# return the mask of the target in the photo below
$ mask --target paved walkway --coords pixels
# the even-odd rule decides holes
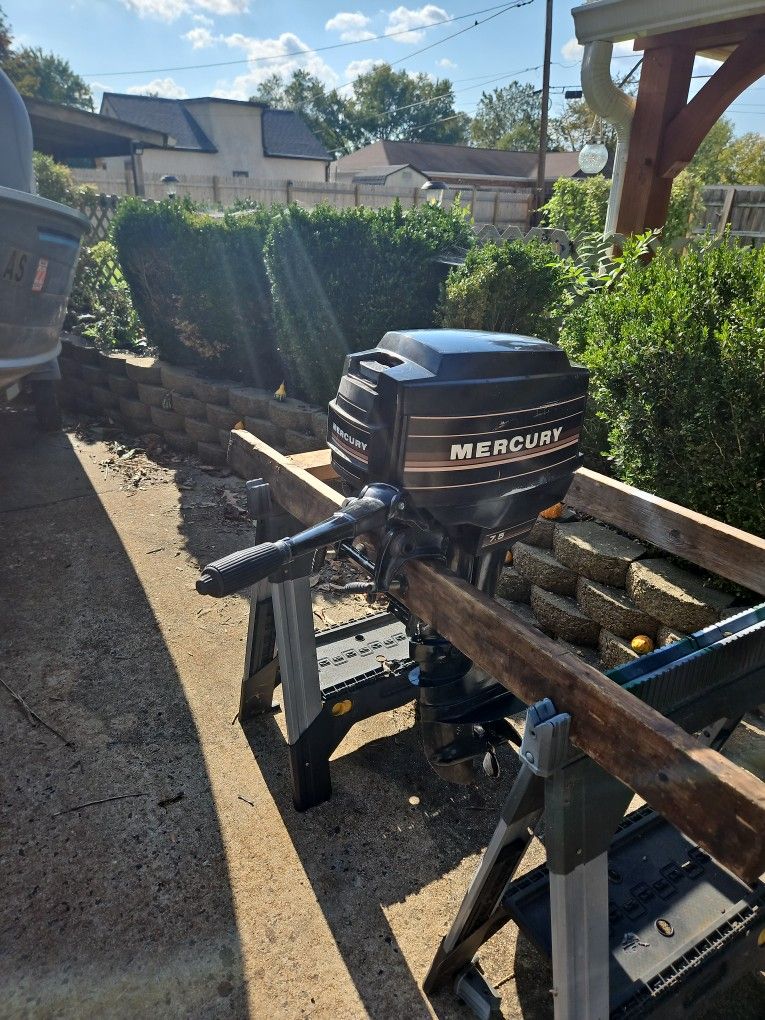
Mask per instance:
[[[424,765],[410,708],[369,721],[353,730],[333,767],[335,798],[303,816],[292,811],[281,717],[256,720],[245,733],[233,720],[237,708],[246,615],[244,599],[201,600],[192,589],[199,563],[246,544],[247,525],[227,518],[225,504],[242,492],[238,479],[212,476],[179,461],[132,478],[96,432],[41,437],[26,413],[0,413],[0,605],[0,670],[5,681],[55,732],[37,724],[0,688],[0,748],[3,784],[0,919],[0,1018],[228,1018],[465,1018],[468,1014],[447,995],[428,1003],[419,986],[494,824],[503,786],[486,784],[477,795],[441,784]],[[503,994],[505,1017],[549,1018],[549,972],[539,953],[508,929],[481,957]],[[765,986],[752,977],[737,998],[738,1013],[721,1007],[713,1016],[762,1016]]]

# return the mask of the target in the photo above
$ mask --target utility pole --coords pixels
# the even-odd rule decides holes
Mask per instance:
[[[547,145],[549,96],[553,7],[553,0],[546,0],[545,44],[544,49],[543,78],[541,97],[540,133],[536,196],[536,209],[544,204],[545,192],[545,177]]]

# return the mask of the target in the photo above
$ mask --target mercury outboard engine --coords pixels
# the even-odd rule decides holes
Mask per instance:
[[[514,736],[505,719],[524,707],[512,694],[477,668],[425,622],[413,617],[396,597],[403,592],[402,564],[414,558],[438,559],[477,588],[493,596],[508,546],[529,531],[540,512],[562,499],[581,460],[579,440],[587,392],[588,371],[570,363],[562,349],[541,340],[516,335],[458,330],[389,331],[376,348],[347,357],[337,396],[329,406],[328,435],[333,465],[349,496],[334,516],[292,537],[243,550],[207,566],[197,584],[198,592],[222,597],[278,572],[294,558],[334,543],[372,576],[364,588],[371,597],[386,592],[393,612],[407,623],[426,756],[443,777],[462,782],[471,778],[473,761],[482,757],[487,771],[494,769],[493,747]],[[370,533],[376,546],[373,560],[353,546],[352,538]]]

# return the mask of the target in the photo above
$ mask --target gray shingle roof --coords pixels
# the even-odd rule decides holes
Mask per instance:
[[[218,150],[180,100],[146,96],[111,93],[104,93],[101,109],[106,103],[117,117],[143,127],[160,131],[170,135],[175,139],[177,148],[214,153]]]
[[[383,140],[376,142],[339,159],[337,170],[344,174],[353,169],[365,170],[369,167],[378,168],[382,165],[398,165],[406,163],[427,176],[433,177],[439,174],[462,174],[466,176],[506,177],[527,180],[535,180],[539,155],[535,152],[496,150],[437,143],[407,142]],[[576,153],[547,153],[546,178],[553,179],[562,176],[572,176],[578,171],[578,157]]]
[[[305,122],[296,112],[272,109],[265,109],[262,116],[263,149],[266,156],[285,156],[295,158],[330,160],[330,155]]]
[[[172,136],[176,141],[176,148],[214,153],[218,151],[213,142],[203,130],[193,115],[194,105],[199,102],[233,103],[231,100],[205,99],[184,100],[105,92],[102,103],[102,113],[105,106],[117,117],[142,127],[158,130]],[[269,156],[330,161],[331,157],[300,116],[296,112],[264,108],[261,103],[241,104],[262,108],[262,134],[264,155]]]

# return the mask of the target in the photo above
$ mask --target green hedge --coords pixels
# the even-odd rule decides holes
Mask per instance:
[[[90,247],[83,246],[80,253],[72,291],[68,302],[64,329],[85,337],[101,348],[142,349],[145,345],[142,327],[132,303],[130,291],[119,266],[116,249],[109,241],[102,241]]]
[[[573,240],[580,233],[591,233],[600,232],[604,229],[611,185],[611,181],[600,175],[596,175],[582,179],[560,177],[554,184],[551,199],[540,210],[548,227],[565,229]]]
[[[554,255],[550,247],[537,241],[526,243],[520,240],[502,244],[490,244],[468,251],[463,265],[449,275],[438,317],[442,325],[451,327],[515,333],[553,340],[557,338],[566,297],[564,263]]]
[[[765,535],[765,251],[718,245],[690,251],[680,258],[663,249],[647,266],[633,261],[614,288],[597,291],[569,315],[561,334],[561,346],[591,369],[591,394],[600,426],[589,433],[602,437],[620,479],[752,532]]]
[[[202,367],[207,371],[271,388],[280,383],[282,371],[276,346],[269,284],[263,260],[263,250],[272,214],[265,210],[214,217],[194,211],[190,203],[173,201],[147,203],[137,200],[121,201],[113,223],[113,240],[148,340],[164,358],[174,363]]]
[[[309,212],[293,205],[275,217],[264,257],[273,288],[274,310],[280,349],[285,363],[287,391],[315,403],[325,404],[335,395],[345,354],[376,345],[388,330],[423,328],[434,325],[436,308],[446,268],[437,261],[438,256],[472,244],[472,230],[461,210],[447,211],[430,204],[404,213],[396,202],[393,207],[379,210],[356,208],[338,212],[323,205]]]

